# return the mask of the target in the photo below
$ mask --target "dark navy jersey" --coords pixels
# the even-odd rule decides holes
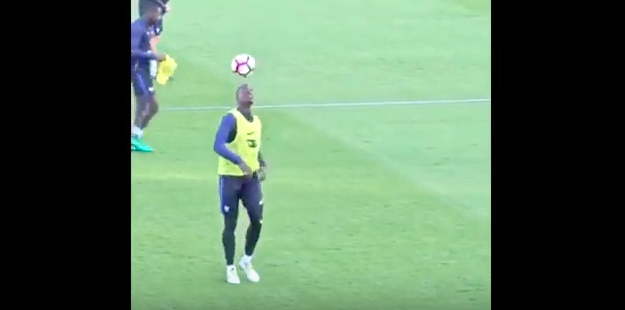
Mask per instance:
[[[131,69],[133,70],[140,66],[149,66],[149,61],[156,58],[152,51],[150,42],[155,33],[153,25],[149,25],[146,21],[140,18],[131,23]]]

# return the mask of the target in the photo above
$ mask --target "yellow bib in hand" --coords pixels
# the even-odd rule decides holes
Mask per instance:
[[[177,66],[177,64],[174,59],[167,55],[164,60],[158,63],[158,67],[156,77],[156,82],[161,85],[166,84],[169,79],[173,76]]]

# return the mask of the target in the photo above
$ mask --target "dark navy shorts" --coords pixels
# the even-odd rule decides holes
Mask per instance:
[[[135,96],[142,97],[140,96],[153,95],[154,93],[154,87],[152,78],[150,72],[149,67],[146,68],[140,67],[134,70],[131,70],[131,84],[132,84]]]
[[[233,176],[227,176],[219,175],[218,191],[220,202],[220,211],[225,216],[238,216],[240,201],[246,209],[250,220],[255,220],[262,221],[263,205],[263,197],[262,195],[261,182],[255,174],[252,178]]]

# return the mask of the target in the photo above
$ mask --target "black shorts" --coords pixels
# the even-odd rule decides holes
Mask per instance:
[[[131,71],[131,84],[132,84],[135,96],[139,96],[154,95],[154,90],[153,81],[150,72],[149,66],[144,65],[137,68]]]
[[[238,216],[240,201],[246,209],[250,220],[255,220],[262,221],[263,205],[261,183],[256,174],[251,178],[240,177],[236,176],[228,176],[220,175],[218,192],[220,201],[220,211],[225,216]]]

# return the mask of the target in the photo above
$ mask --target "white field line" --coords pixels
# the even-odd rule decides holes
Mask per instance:
[[[254,109],[290,109],[307,108],[316,109],[320,108],[355,107],[396,106],[421,105],[454,104],[484,104],[492,102],[490,98],[476,98],[472,99],[458,99],[436,100],[422,100],[400,101],[386,101],[364,102],[344,102],[322,103],[305,103],[295,104],[267,105],[259,104],[254,106]],[[188,111],[206,111],[232,109],[234,105],[228,106],[223,106],[185,107],[176,107],[162,108],[161,111],[181,112]]]

